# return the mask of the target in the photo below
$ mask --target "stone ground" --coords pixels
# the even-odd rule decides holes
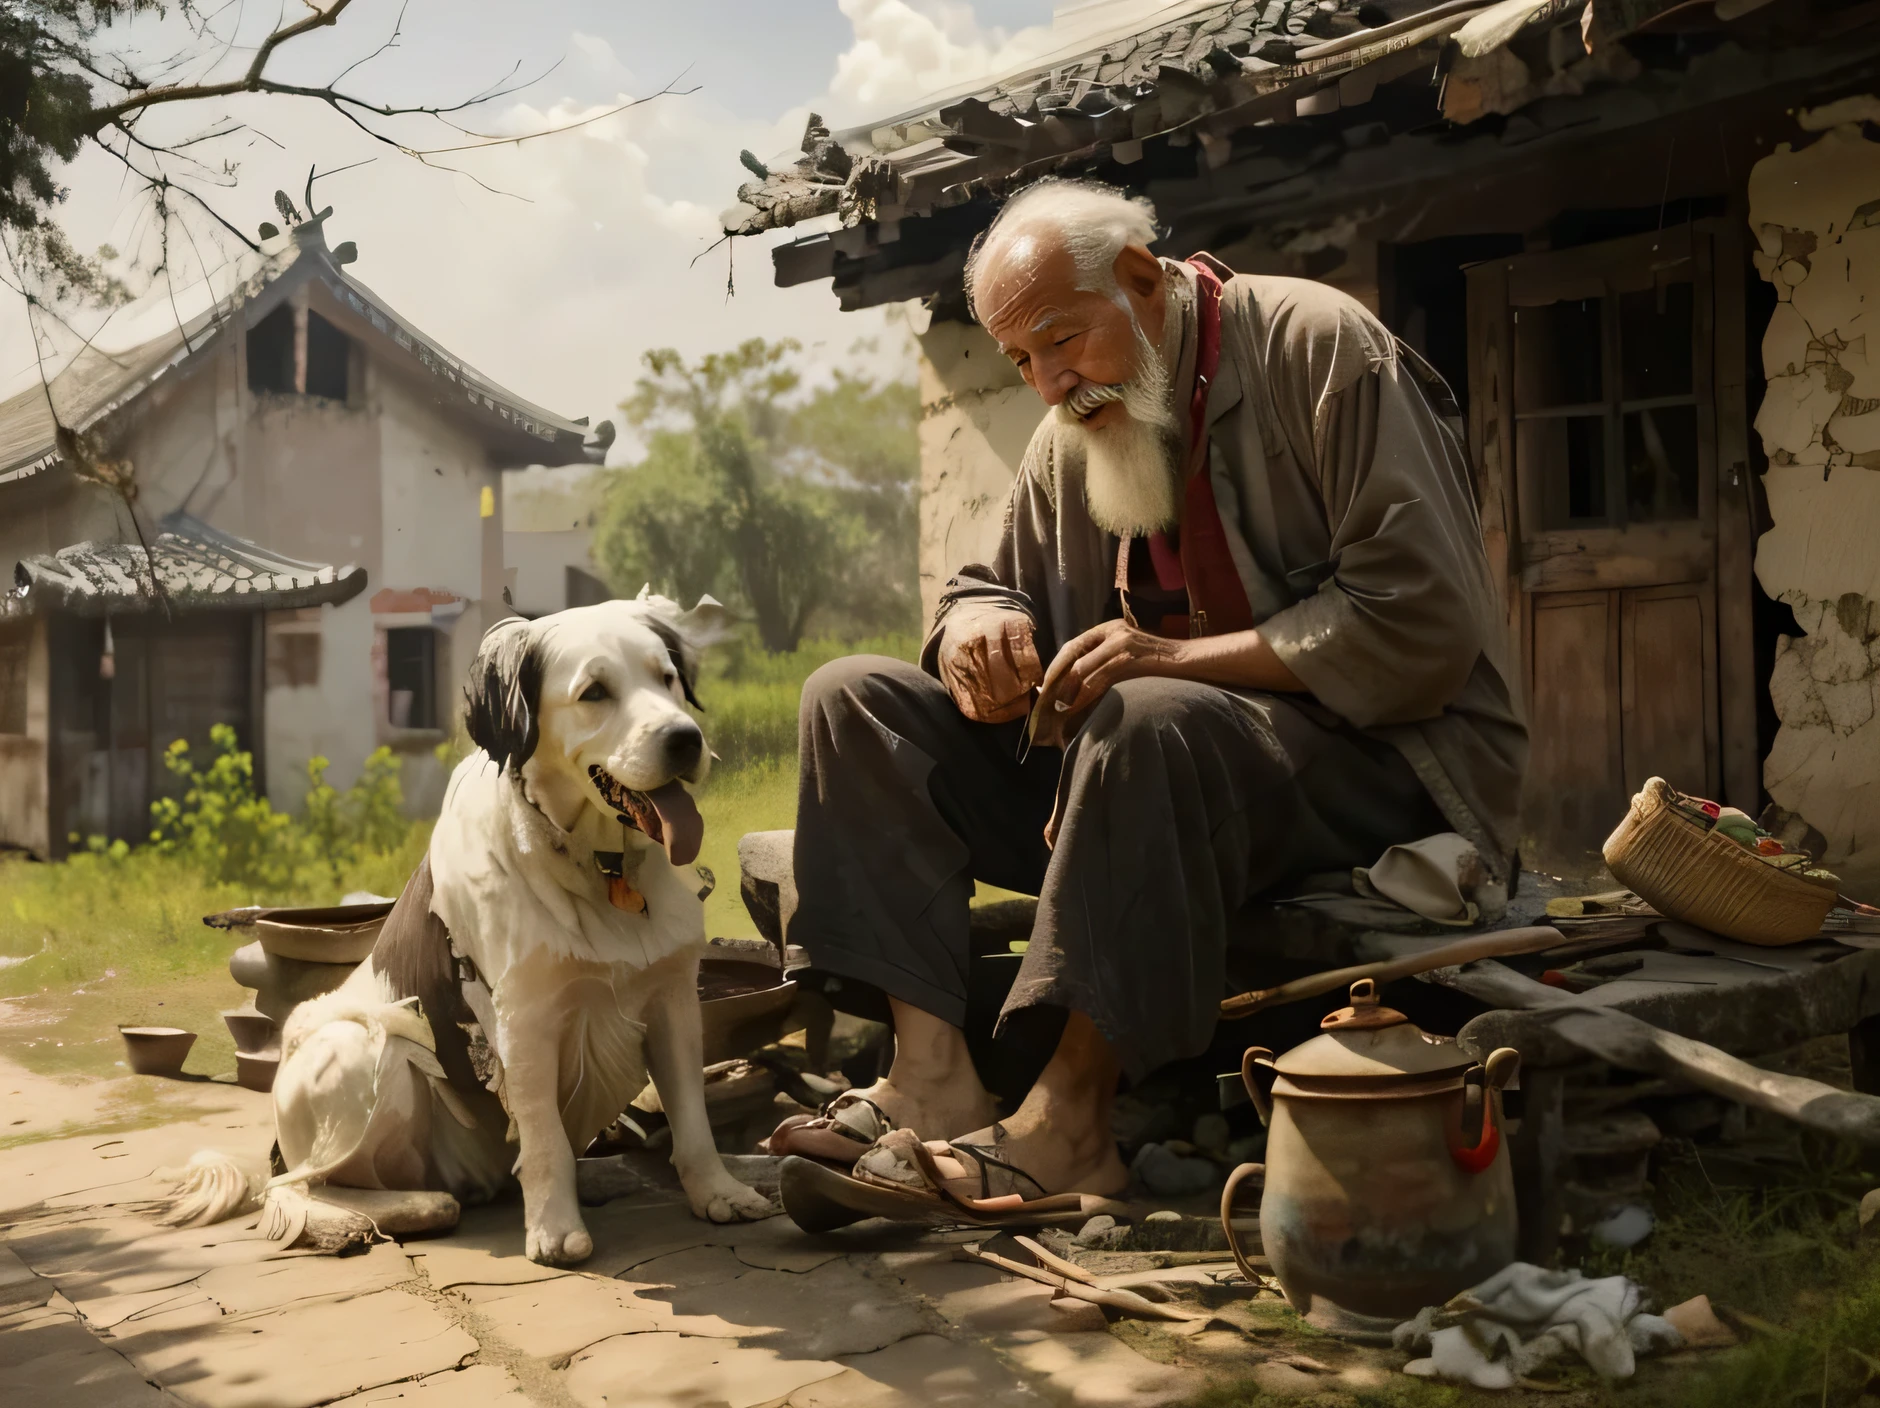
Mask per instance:
[[[519,1203],[471,1210],[451,1236],[380,1243],[349,1257],[278,1251],[247,1217],[199,1230],[162,1230],[147,1215],[156,1170],[177,1167],[204,1145],[259,1159],[271,1139],[268,1098],[223,1083],[165,1084],[162,1123],[142,1128],[101,1128],[136,1078],[74,1086],[0,1064],[0,1187],[0,1283],[0,1403],[69,1408],[308,1408],[319,1404],[634,1406],[638,1408],[897,1408],[914,1405],[1166,1405],[1190,1398],[1211,1379],[1259,1372],[1261,1385],[1280,1392],[1375,1385],[1385,1371],[1359,1360],[1303,1369],[1284,1363],[1256,1304],[1233,1307],[1240,1323],[1182,1339],[1138,1321],[1109,1326],[1088,1306],[1080,1316],[1052,1308],[1050,1289],[954,1258],[964,1235],[887,1229],[812,1240],[784,1219],[720,1228],[694,1220],[674,1192],[643,1194],[586,1210],[597,1251],[578,1271],[539,1267],[523,1258]]]

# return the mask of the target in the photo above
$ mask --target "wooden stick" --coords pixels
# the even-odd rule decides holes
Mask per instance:
[[[1744,1105],[1765,1110],[1830,1135],[1866,1145],[1880,1146],[1880,1097],[1844,1091],[1813,1080],[1763,1070],[1710,1045],[1659,1029],[1633,1016],[1537,982],[1501,964],[1489,962],[1441,979],[1444,984],[1499,1008],[1547,1010],[1560,1034],[1585,1051],[1619,1066],[1682,1079],[1699,1088]]]
[[[1504,930],[1470,937],[1398,959],[1380,961],[1326,971],[1268,989],[1247,992],[1221,1002],[1220,1017],[1225,1020],[1242,1018],[1267,1007],[1306,999],[1344,988],[1367,977],[1381,984],[1441,968],[1457,966],[1478,960],[1543,951],[1568,942],[1562,933],[1549,925]]]
[[[1089,1285],[1098,1285],[1096,1279],[1089,1271],[1073,1262],[1057,1256],[1033,1239],[1022,1235],[1015,1235],[1014,1240],[1037,1258],[1041,1266],[1072,1280]]]
[[[1156,1303],[1129,1291],[1113,1290],[1085,1283],[1038,1267],[1034,1267],[982,1250],[978,1243],[969,1243],[958,1250],[968,1258],[1053,1288],[1064,1295],[1145,1319],[1182,1322],[1214,1318],[1203,1313]]]

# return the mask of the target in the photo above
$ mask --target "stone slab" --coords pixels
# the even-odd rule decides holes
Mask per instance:
[[[753,1408],[782,1400],[809,1384],[843,1373],[842,1364],[788,1357],[769,1348],[741,1346],[734,1340],[657,1332],[608,1338],[577,1355],[566,1372],[565,1387],[582,1408]]]
[[[457,1291],[505,1341],[525,1354],[554,1363],[563,1360],[608,1337],[666,1328],[656,1308],[640,1302],[628,1286],[604,1278],[578,1274],[545,1281],[506,1286],[461,1285]]]
[[[38,1275],[13,1251],[4,1244],[0,1244],[0,1313],[45,1305],[57,1289],[51,1281]]]
[[[45,1408],[174,1408],[174,1400],[149,1384],[125,1357],[104,1345],[81,1325],[69,1307],[55,1310],[39,1306],[0,1320],[0,1402]]]
[[[844,1372],[798,1390],[788,1398],[788,1408],[1038,1408],[1040,1396],[985,1346],[927,1334],[911,1337],[877,1352],[841,1358]]]
[[[62,1292],[82,1306],[88,1300],[180,1285],[218,1267],[257,1263],[278,1254],[280,1247],[260,1235],[255,1218],[236,1218],[205,1228],[166,1229],[140,1219],[116,1219],[61,1228],[49,1233],[13,1238],[11,1245],[24,1261],[57,1282]]]
[[[869,1258],[833,1260],[805,1273],[750,1269],[724,1248],[697,1250],[648,1263],[634,1272],[641,1302],[664,1301],[679,1318],[670,1328],[687,1329],[686,1319],[712,1317],[737,1327],[741,1343],[770,1347],[797,1358],[824,1359],[879,1350],[909,1336],[939,1330],[942,1324],[920,1300]],[[725,1255],[736,1273],[726,1277]]]
[[[555,1279],[571,1274],[567,1269],[541,1265],[521,1256],[503,1256],[482,1248],[427,1241],[414,1251],[418,1262],[431,1284],[440,1290],[466,1285],[496,1286],[525,1284]]]
[[[387,1405],[401,1405],[405,1408],[530,1408],[530,1401],[512,1376],[495,1365],[478,1364],[408,1382],[389,1384],[338,1400],[330,1408],[382,1408]]]
[[[361,1296],[412,1280],[415,1274],[409,1257],[392,1243],[371,1244],[364,1252],[343,1257],[292,1255],[245,1265],[217,1268],[201,1276],[196,1284],[232,1316],[279,1307],[298,1301],[327,1297]]]
[[[85,1323],[95,1333],[116,1332],[121,1328],[207,1299],[193,1282],[185,1281],[175,1285],[115,1295],[103,1295],[85,1299],[78,1303]]]
[[[404,1291],[383,1291],[351,1299],[310,1303],[250,1316],[226,1317],[206,1326],[189,1326],[141,1334],[126,1347],[140,1370],[186,1402],[204,1408],[307,1408],[369,1388],[457,1368],[478,1347],[475,1340],[426,1302]]]

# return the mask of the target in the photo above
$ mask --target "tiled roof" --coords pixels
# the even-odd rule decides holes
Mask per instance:
[[[82,542],[17,562],[12,590],[0,599],[0,616],[25,616],[56,610],[87,616],[134,613],[166,609],[191,611],[285,609],[342,602],[364,590],[367,578],[364,568],[302,562],[222,532],[188,515],[172,514],[151,544]]]
[[[290,244],[267,255],[253,257],[232,291],[192,317],[127,351],[107,352],[90,345],[45,385],[37,384],[0,403],[0,488],[60,464],[57,425],[82,434],[90,430],[172,371],[215,344],[233,315],[247,304],[251,321],[259,301],[311,279],[322,283],[327,293],[437,380],[442,404],[543,443],[535,458],[579,460],[590,429],[528,402],[475,370],[391,310],[383,299],[344,271],[345,245],[338,256],[327,248],[318,219],[295,227]]]
[[[1298,103],[1363,71],[1372,84],[1419,66],[1433,69],[1445,41],[1464,30],[1464,53],[1499,45],[1530,25],[1550,25],[1581,9],[1584,0],[1398,0],[1394,5],[1335,0],[1186,0],[1182,3],[1118,5],[1119,28],[974,91],[943,96],[900,116],[834,135],[812,119],[799,161],[739,188],[739,202],[723,219],[728,234],[751,234],[834,213],[848,225],[920,215],[967,201],[993,186],[1021,181],[1105,149],[1132,160],[1131,147],[1219,114],[1242,112],[1249,125],[1261,117],[1249,105],[1268,103],[1292,116]]]

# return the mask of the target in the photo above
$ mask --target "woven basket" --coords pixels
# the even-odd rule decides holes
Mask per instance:
[[[1671,803],[1678,794],[1662,779],[1653,777],[1632,800],[1628,813],[1602,847],[1605,861],[1614,876],[1664,915],[1752,945],[1778,946],[1800,942],[1817,934],[1837,896],[1836,885],[1812,880],[1771,866],[1723,834],[1706,828],[1679,813]]]

